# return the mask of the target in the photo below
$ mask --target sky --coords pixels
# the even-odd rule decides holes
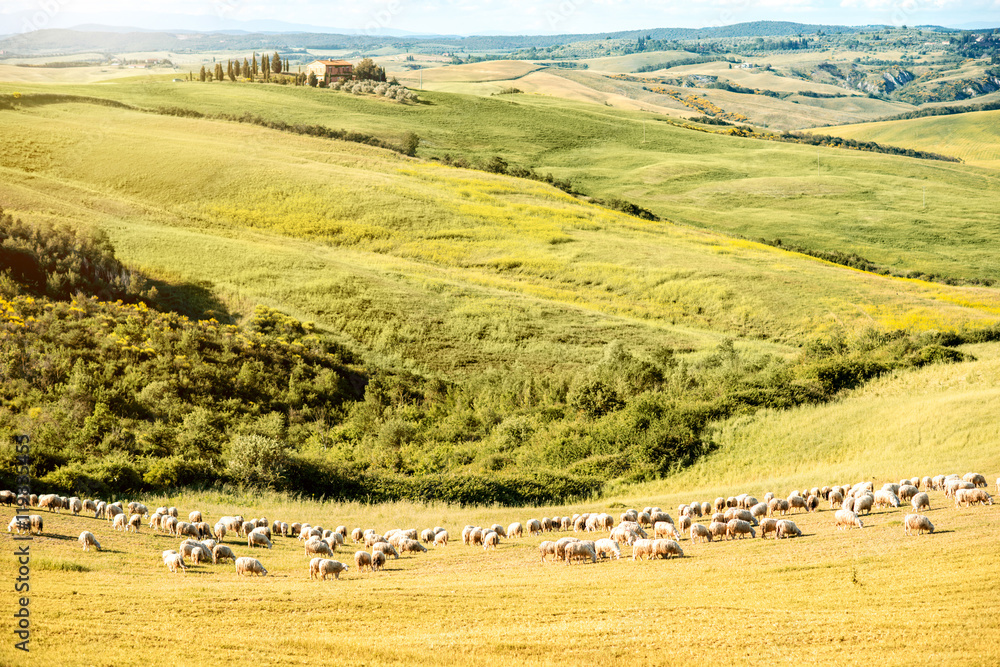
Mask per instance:
[[[776,20],[823,24],[942,25],[952,27],[1000,26],[1000,0],[532,0],[366,0],[358,3],[335,0],[172,0],[158,5],[161,15],[136,8],[150,5],[129,0],[1,0],[0,5],[0,33],[7,34],[44,28],[65,27],[90,23],[157,29],[239,29],[266,30],[270,23],[279,31],[292,24],[370,32],[407,32],[421,34],[535,34],[592,33],[663,27],[711,27],[758,20]]]

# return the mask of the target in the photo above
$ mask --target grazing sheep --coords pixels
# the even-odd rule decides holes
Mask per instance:
[[[496,548],[499,543],[499,536],[496,532],[491,530],[491,531],[487,533],[483,539],[483,545],[485,551],[491,549],[496,550]]]
[[[683,557],[683,552],[678,542],[673,540],[665,539],[658,539],[653,542],[653,552],[655,557],[666,559],[673,557]]]
[[[270,549],[272,548],[272,544],[263,530],[259,529],[252,530],[248,535],[248,548],[259,547]]]
[[[13,491],[7,490],[2,490],[0,493],[0,501],[9,507],[17,502],[17,495]]]
[[[167,513],[171,516],[175,518],[179,518],[179,512],[177,508],[175,507],[168,507],[168,509]]]
[[[356,528],[351,531],[351,538],[353,543],[356,544],[362,541],[363,537],[363,532],[361,528]],[[292,524],[293,527],[296,524]]]
[[[386,562],[386,554],[380,551],[376,551],[372,553],[372,562],[371,571],[379,571],[383,570]]]
[[[144,504],[136,502],[130,502],[127,507],[130,515],[140,515],[141,517],[145,517],[149,516],[149,512],[147,508]]]
[[[628,521],[631,522],[637,522],[639,513],[634,509],[628,509],[620,515],[619,519],[619,523]]]
[[[863,528],[863,523],[856,513],[850,510],[842,509],[836,512],[834,516],[835,520],[835,525],[840,529],[852,527]]]
[[[796,493],[789,496],[786,501],[789,507],[789,511],[792,509],[798,509],[807,510],[806,502],[805,498],[800,495]]]
[[[394,559],[399,559],[399,553],[394,546],[385,542],[381,542],[373,544],[371,551],[372,554],[379,553],[385,554],[387,556],[392,555]]]
[[[759,502],[750,508],[750,513],[753,518],[758,521],[762,518],[766,516],[768,512],[768,507],[767,503]]]
[[[546,557],[550,555],[555,557],[556,551],[556,546],[555,542],[549,541],[543,541],[539,546],[539,552],[542,563],[546,563]]]
[[[367,548],[371,548],[375,543],[383,542],[381,543],[388,543],[388,540],[384,537],[380,535],[373,533],[368,533],[364,539],[364,543]]]
[[[186,535],[197,539],[201,539],[201,534],[197,526],[188,522],[178,521],[175,529],[178,536]]]
[[[62,509],[62,498],[55,494],[44,494],[39,497],[38,507],[41,509],[47,509],[54,512],[57,512]]]
[[[875,492],[874,497],[874,501],[875,507],[881,508],[888,507],[900,507],[901,503],[900,499],[893,490],[884,489]]]
[[[542,528],[543,532],[552,532],[552,522],[550,517],[543,517],[540,521]]]
[[[907,502],[911,500],[913,496],[919,493],[919,489],[915,486],[910,484],[900,486],[898,495],[900,500],[903,502]]]
[[[354,556],[357,570],[361,573],[366,567],[369,571],[373,571],[372,562],[372,555],[365,551],[357,551]]]
[[[189,513],[189,517],[188,521],[191,523],[197,523],[203,520],[201,511],[195,510]]]
[[[968,472],[963,477],[964,481],[972,483],[975,487],[980,488],[978,487],[986,488],[988,485],[987,481],[984,475],[977,473]]]
[[[721,512],[727,508],[727,502],[726,498],[722,497],[717,497],[714,501],[713,505],[715,511]]]
[[[898,495],[900,488],[903,484],[885,483],[881,489],[885,491],[889,491],[895,495]],[[905,482],[903,482],[908,484],[908,480]]]
[[[619,545],[613,540],[609,538],[601,538],[595,542],[595,551],[598,557],[601,558],[606,557],[610,559],[613,558],[617,560],[621,558],[621,551]]]
[[[426,553],[427,549],[418,541],[414,539],[404,539],[399,544],[398,550],[400,554],[405,553]]]
[[[765,539],[768,534],[774,534],[777,538],[777,529],[778,519],[772,518],[765,518],[759,523],[760,531],[760,535],[761,539]]]
[[[555,552],[556,560],[563,560],[565,555],[565,548],[568,544],[581,541],[577,538],[573,537],[563,537],[555,542]]]
[[[698,540],[710,542],[712,541],[712,535],[708,528],[702,524],[694,523],[690,529],[690,538],[692,543],[698,542]]]
[[[161,524],[161,529],[171,535],[178,535],[177,529],[178,523],[177,519],[168,515],[161,519],[160,526]]]
[[[321,579],[326,580],[329,575],[333,575],[335,579],[339,579],[339,574],[348,570],[348,566],[338,561],[315,557],[310,562],[310,577],[315,579],[318,575]]]
[[[522,524],[519,522],[514,522],[509,525],[506,532],[509,538],[522,538],[524,531]]]
[[[212,558],[213,564],[217,564],[221,561],[227,559],[235,562],[236,556],[229,546],[218,544],[212,550]]]
[[[752,526],[749,522],[739,519],[732,519],[726,524],[727,526],[726,535],[727,539],[743,539],[748,533],[751,538],[755,538],[756,534]]]
[[[794,537],[800,537],[802,533],[795,523],[789,520],[779,520],[777,523],[777,538],[782,539]]]
[[[697,502],[690,503],[690,507],[693,517],[701,518],[703,515],[702,505]]]
[[[564,560],[568,566],[575,560],[589,560],[593,563],[597,563],[597,556],[594,548],[590,543],[577,541],[579,542],[572,542],[566,545],[564,551]]]
[[[843,494],[838,490],[831,490],[828,495],[828,499],[830,504],[830,509],[834,509],[843,505],[844,499]]]
[[[126,531],[127,525],[127,516],[123,513],[121,514],[115,515],[112,526],[114,530]]]
[[[101,552],[101,546],[92,533],[88,531],[83,531],[77,540],[83,545],[83,550],[86,551],[92,546]]]
[[[922,492],[913,496],[911,500],[911,505],[916,512],[924,509],[930,510],[929,496],[926,492]]]
[[[259,560],[249,557],[238,557],[235,562],[236,572],[238,576],[245,574],[250,574],[262,576],[267,576],[267,571],[260,562]]]
[[[540,535],[542,531],[542,526],[541,522],[536,519],[531,519],[527,521],[526,528],[529,534],[534,535]],[[464,531],[463,533],[463,539],[464,537]]]
[[[198,533],[200,538],[210,537],[214,537],[212,529],[207,522],[197,522],[199,523],[193,524]],[[268,538],[270,538],[269,532],[265,533]]]
[[[433,529],[428,528],[421,532],[421,541],[425,543],[432,543],[434,539],[434,533]]]
[[[659,521],[654,524],[654,538],[669,537],[677,536],[679,540],[679,534],[674,524],[663,521]]]
[[[975,504],[992,505],[992,498],[984,489],[978,488],[970,489],[958,489],[955,494],[956,506],[970,506]]]
[[[860,516],[863,514],[870,514],[872,508],[874,504],[874,495],[865,494],[855,498],[853,511]]]
[[[227,529],[224,523],[218,522],[214,527],[214,533],[218,541],[222,542],[227,532]]]
[[[24,534],[26,532],[30,534],[30,524],[27,517],[15,516],[11,520],[7,528],[8,532],[11,532],[16,529],[18,535]]]
[[[924,532],[933,533],[934,527],[927,517],[919,514],[907,514],[904,519],[904,535],[911,535],[915,530],[918,536]]]
[[[689,530],[693,522],[692,516],[689,514],[680,517],[678,531],[683,532]],[[679,534],[676,539],[680,539]]]
[[[96,505],[94,511],[94,519],[106,517],[106,512],[107,504],[103,501],[99,501]]]
[[[713,539],[720,539],[725,537],[727,533],[727,523],[716,521],[712,521],[708,528]]]
[[[68,507],[75,516],[79,514],[83,509],[83,503],[81,499],[77,497],[71,497],[69,500],[69,507]]]
[[[191,558],[193,563],[198,564],[202,562],[208,562],[213,560],[213,555],[211,549],[206,544],[198,543],[192,546],[191,551]]]
[[[153,530],[159,531],[161,528],[161,521],[166,515],[157,512],[152,515],[148,527]]]
[[[186,575],[186,568],[181,555],[173,551],[163,552],[163,561],[164,563],[172,573],[175,573],[179,567]]]
[[[772,498],[768,503],[768,516],[772,516],[776,513],[780,513],[782,515],[786,514],[789,510],[790,504],[788,500],[777,498]]]
[[[321,554],[331,556],[333,556],[333,551],[327,543],[318,538],[314,538],[305,542],[304,547],[304,555],[317,554]]]
[[[655,556],[655,552],[652,540],[644,539],[634,541],[632,559],[634,561],[647,559],[651,559]]]

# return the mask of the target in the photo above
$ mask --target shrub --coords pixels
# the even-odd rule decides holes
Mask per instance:
[[[227,470],[229,476],[236,484],[246,487],[280,488],[284,480],[289,459],[285,445],[275,439],[255,434],[237,436],[231,441]]]

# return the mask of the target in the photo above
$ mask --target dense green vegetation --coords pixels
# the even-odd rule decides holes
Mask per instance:
[[[132,304],[102,302],[87,292],[106,294],[120,283],[116,272],[78,279],[44,297],[38,280],[20,281],[25,272],[7,274],[3,304],[6,334],[0,343],[4,392],[0,420],[4,429],[33,433],[32,471],[39,488],[87,495],[223,483],[256,485],[344,499],[387,500],[405,498],[512,504],[564,500],[599,493],[607,478],[650,479],[678,470],[710,451],[709,424],[732,415],[825,401],[891,369],[964,359],[953,347],[970,336],[989,336],[984,330],[946,338],[870,330],[858,338],[818,339],[791,361],[769,355],[739,353],[728,341],[697,362],[683,360],[668,346],[643,359],[618,342],[608,345],[601,360],[580,372],[538,376],[526,371],[487,372],[460,384],[368,364],[312,326],[260,305],[242,328],[155,310],[155,292]],[[66,266],[119,266],[107,239],[74,243],[81,233],[67,229],[34,227],[0,215],[3,239],[34,239],[24,252],[50,276],[65,276]]]

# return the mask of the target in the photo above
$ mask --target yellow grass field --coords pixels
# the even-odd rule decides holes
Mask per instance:
[[[29,543],[1,534],[5,553],[30,543],[31,654],[17,652],[9,632],[0,647],[3,665],[156,665],[237,663],[311,665],[321,656],[336,656],[336,664],[476,664],[514,661],[527,665],[582,664],[828,664],[996,664],[1000,657],[1000,628],[991,610],[1000,581],[994,550],[1000,513],[998,506],[958,508],[939,491],[932,491],[928,516],[938,530],[929,536],[905,536],[901,523],[905,508],[875,510],[861,529],[837,530],[827,502],[814,514],[792,514],[804,536],[788,540],[754,539],[695,544],[682,537],[683,559],[632,562],[628,545],[619,560],[583,564],[541,563],[536,548],[542,540],[574,534],[563,532],[503,541],[495,552],[461,544],[461,527],[603,510],[618,516],[622,506],[660,505],[676,518],[677,503],[714,500],[703,489],[689,488],[685,492],[568,507],[467,509],[403,503],[381,506],[290,501],[270,496],[241,498],[215,493],[144,499],[148,506],[177,505],[183,521],[190,509],[200,509],[211,524],[224,513],[310,523],[324,527],[424,528],[439,524],[452,534],[450,545],[388,562],[385,571],[370,573],[355,570],[351,540],[333,556],[352,567],[340,580],[310,580],[301,541],[275,536],[273,550],[250,549],[236,537],[225,538],[236,554],[256,556],[269,572],[262,578],[238,577],[232,564],[191,566],[186,573],[170,574],[161,562],[160,551],[178,548],[180,540],[142,526],[138,535],[115,532],[105,520],[41,512],[46,532]],[[83,552],[75,538],[85,529],[93,532],[105,551]],[[766,489],[785,495],[791,490],[762,483],[733,488],[762,497]],[[12,556],[0,563],[0,577],[12,586],[17,574]],[[905,475],[952,471],[906,467]],[[14,595],[6,596],[6,617],[15,613]],[[814,485],[857,480],[813,478]]]
[[[1000,111],[982,111],[977,112],[903,120],[879,122],[816,129],[821,133],[864,141],[871,141],[944,154],[960,158],[968,164],[995,169],[1000,168]]]

